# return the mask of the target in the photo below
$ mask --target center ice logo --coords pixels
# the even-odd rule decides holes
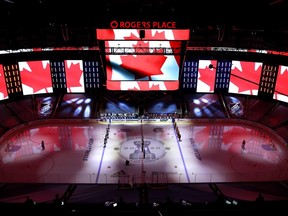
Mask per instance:
[[[137,138],[133,138],[127,139],[120,144],[120,156],[131,162],[151,162],[163,157],[166,153],[164,146],[164,143],[156,139],[148,137],[144,137],[143,139],[140,137],[135,137]]]

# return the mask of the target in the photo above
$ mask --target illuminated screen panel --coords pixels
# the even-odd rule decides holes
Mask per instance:
[[[189,39],[189,30],[161,29],[97,29],[97,40],[105,40],[104,44],[106,56],[105,60],[106,72],[106,85],[108,90],[145,90],[174,90],[179,88],[179,72],[181,57],[181,51],[184,41]]]
[[[198,73],[197,87],[196,91],[199,93],[212,93],[214,92],[215,84],[216,71],[214,67],[216,67],[217,61],[215,60],[199,60]],[[210,68],[209,65],[213,65],[214,66]]]
[[[107,80],[106,84],[106,88],[109,90],[116,90],[139,91],[149,91],[153,90],[158,91],[158,90],[162,91],[173,90],[178,90],[179,86],[179,81],[111,81]]]
[[[51,69],[52,83],[53,88],[53,92],[60,92],[67,91],[66,77],[65,66],[64,61],[51,61],[50,65]]]
[[[83,68],[83,64],[82,60],[64,60],[64,61],[66,76],[67,93],[84,93],[85,91],[84,83]]]
[[[263,63],[258,62],[236,61],[232,61],[231,72],[231,73],[228,92],[231,93],[243,94],[250,95],[258,95],[258,91],[260,80],[263,64]]]
[[[223,60],[225,61],[218,61],[217,64],[216,70],[215,87],[215,91],[220,92],[228,92],[230,77],[231,71],[232,61],[228,60]]]
[[[103,81],[101,80],[103,79],[101,75],[101,74],[103,74],[102,70],[101,72],[102,64],[100,64],[100,61],[83,61],[83,69],[84,79],[85,93],[86,91],[87,90],[92,89],[93,92],[96,88],[99,89]]]
[[[272,98],[275,87],[277,74],[278,72],[278,65],[273,65],[264,63],[263,66],[260,82],[259,87],[258,96],[268,98]]]
[[[8,94],[6,86],[5,77],[4,73],[3,66],[4,65],[0,64],[0,100],[8,99]]]
[[[179,69],[180,57],[179,55],[175,56],[171,55],[167,56],[161,55],[152,55],[107,55],[106,61],[107,65],[106,69],[107,75],[107,80],[120,81],[126,80],[135,81],[157,81],[178,80],[179,76]]]
[[[22,87],[21,83],[21,79],[19,69],[18,63],[13,63],[11,64],[3,65],[3,69],[5,76],[6,85],[9,98],[16,97],[22,95],[23,95]]]
[[[173,40],[184,41],[188,41],[190,36],[190,30],[188,29],[96,29],[96,34],[97,40],[103,40],[107,41],[112,40],[129,40],[127,39],[134,40],[139,40],[143,39],[148,40],[167,40],[171,41]]]
[[[197,79],[198,73],[198,64],[199,64],[198,60],[195,60],[185,59],[183,66],[182,81],[182,89],[186,89],[194,91],[196,91],[197,86],[197,82],[198,78]]]
[[[278,69],[277,77],[275,87],[273,98],[274,99],[285,102],[288,102],[288,90],[287,86],[288,80],[288,66],[280,65]]]
[[[139,84],[140,89],[136,88],[130,89],[125,88],[115,89],[114,90],[172,90],[168,87],[170,86],[169,82],[173,81],[173,90],[175,89],[174,83],[175,85],[177,82],[177,89],[179,88],[178,85],[180,62],[181,55],[169,55],[149,53],[150,54],[137,54],[106,55],[106,67],[107,89],[112,90],[109,87],[109,81],[113,81],[115,86],[123,86],[123,83],[116,84],[118,83],[116,81],[120,82],[127,81],[136,81],[133,83],[138,83],[143,82],[144,89],[140,88],[143,85]],[[159,47],[160,51],[161,47],[168,47],[172,48],[175,47],[180,48],[182,42],[160,41],[106,41],[105,44],[106,47],[131,47],[135,46],[140,47],[141,45],[147,47]],[[159,88],[155,88],[155,86],[160,86]],[[153,82],[150,84],[146,82],[148,82]],[[156,81],[158,84],[154,85]],[[160,87],[164,85],[166,87]]]
[[[23,95],[39,94],[46,93],[51,93],[53,92],[51,76],[50,69],[50,64],[49,60],[44,60],[40,61],[28,61],[18,62],[21,80],[22,82]]]

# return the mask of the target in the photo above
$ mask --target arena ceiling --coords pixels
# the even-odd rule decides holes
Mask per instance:
[[[189,28],[191,31],[191,38],[189,42],[189,46],[222,46],[267,49],[282,51],[288,50],[288,26],[287,17],[288,2],[285,0],[235,0],[231,1],[223,0],[199,0],[195,1],[171,0],[105,0],[101,1],[85,0],[78,1],[62,0],[0,0],[0,49],[41,47],[54,46],[92,46],[98,43],[95,38],[95,28],[107,28],[107,24],[112,20],[119,20],[140,21],[144,20],[163,21],[176,21],[179,28]],[[69,35],[68,39],[63,40],[63,32]]]

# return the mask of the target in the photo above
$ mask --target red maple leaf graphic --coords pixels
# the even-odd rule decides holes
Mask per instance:
[[[149,77],[153,75],[162,75],[161,67],[162,67],[167,58],[163,55],[150,56],[154,53],[150,53],[146,55],[145,54],[137,55],[131,55],[121,56],[122,63],[121,66],[126,70],[134,74],[135,76],[135,80],[140,79],[145,77]],[[132,47],[137,48],[149,48],[149,42],[141,41],[137,41],[137,43]],[[129,37],[124,38],[127,39],[133,39],[137,38],[134,34]]]
[[[162,90],[160,88],[160,84],[156,84],[154,83],[149,87],[148,85],[148,90],[154,90],[152,91],[156,90],[154,91]]]
[[[112,81],[107,80],[106,82],[107,86],[107,89],[112,90],[121,90],[140,91],[144,91],[157,90],[155,91],[162,90],[177,90],[179,87],[179,81],[161,81],[153,82],[151,85],[151,81],[136,81],[136,84],[135,81]],[[135,84],[133,85],[129,85],[132,83],[131,82]],[[125,86],[125,88],[121,88],[124,86]],[[129,87],[129,86],[133,86],[134,87]]]
[[[158,75],[164,75],[165,79],[170,79],[167,74],[171,73],[166,66],[169,65],[175,68],[180,65],[180,55],[173,56],[176,61],[172,63],[166,61],[171,60],[170,56],[169,58],[164,55],[163,48],[177,49],[181,49],[181,42],[177,41],[169,41],[168,39],[163,41],[156,40],[160,38],[165,38],[165,32],[163,31],[150,30],[145,30],[146,34],[144,38],[140,38],[140,30],[138,30],[138,34],[136,31],[131,31],[128,36],[123,37],[124,41],[119,41],[118,47],[122,48],[126,48],[133,49],[139,51],[138,55],[124,55],[120,56],[121,60],[121,64],[110,59],[110,56],[106,56],[107,63],[106,68],[107,76],[107,80],[112,80],[114,68],[117,74],[124,70],[130,73],[123,79],[128,80],[133,80],[138,81],[134,88],[131,84],[129,89],[125,86],[124,89],[137,90],[157,90],[164,89],[171,90],[168,88],[178,89],[179,85],[178,82],[171,85],[166,85],[167,83],[156,84],[152,84],[146,81],[151,80]],[[119,83],[111,82],[107,82],[107,86],[109,89],[113,89],[117,88],[116,85],[120,86]],[[109,43],[105,43],[106,48],[110,46]],[[149,41],[144,39],[149,38]],[[118,78],[113,78],[114,81]],[[121,81],[121,77],[120,79],[117,81]]]
[[[7,99],[8,94],[7,92],[5,80],[4,73],[2,65],[0,65],[0,93],[4,94],[3,95],[4,100],[6,97]]]
[[[131,90],[135,90],[133,91],[137,90],[141,91],[156,90],[160,90],[160,86],[156,84],[153,84],[150,88],[150,82],[148,81],[138,81],[137,83],[139,87],[139,89],[134,87],[133,89],[128,89]]]
[[[200,143],[205,145],[208,144],[208,140],[207,136],[209,135],[211,130],[211,126],[206,126],[204,127],[196,132],[195,131],[194,138],[195,136],[195,141],[196,143]]]
[[[78,148],[82,148],[86,147],[89,142],[89,140],[86,134],[87,128],[83,127],[72,127],[71,129],[72,137],[71,135],[73,145],[73,149],[79,150],[78,149]]]
[[[72,59],[72,61],[65,61],[65,62],[66,80],[68,92],[72,92],[71,88],[74,87],[82,87],[81,82],[80,84],[82,73],[83,75],[83,71],[80,66],[80,62],[79,61],[75,61],[75,63]]]
[[[248,90],[248,91],[252,92],[252,90],[258,90],[258,85],[260,81],[260,78],[262,70],[262,66],[260,66],[256,68],[255,65],[260,63],[252,62],[245,62],[241,61],[240,63],[242,70],[242,71],[236,67],[235,68],[231,70],[231,79],[230,81],[239,88],[239,92],[243,92]]]
[[[121,90],[121,82],[119,81],[111,81],[107,79],[106,82],[106,88],[109,90]]]
[[[236,143],[234,142],[238,143],[237,142],[241,143],[243,139],[243,137],[250,137],[251,135],[251,131],[248,129],[242,128],[244,127],[240,127],[234,126],[236,127],[228,127],[231,128],[231,129],[224,131],[222,137],[223,135],[222,142],[223,144]]]
[[[35,144],[33,145],[38,148],[40,144],[42,139],[44,138],[44,140],[43,140],[47,145],[46,144],[46,148],[49,152],[49,150],[54,151],[54,147],[56,147],[58,149],[62,148],[61,147],[61,143],[60,145],[58,136],[59,132],[59,128],[57,126],[53,126],[49,127],[43,126],[44,127],[39,127],[38,130],[32,132],[33,134],[34,135],[30,137],[31,141]]]
[[[51,88],[52,87],[52,83],[49,64],[43,64],[43,61],[28,61],[30,62],[23,62],[23,66],[26,63],[27,63],[31,71],[24,67],[19,67],[21,78],[22,84],[26,85],[32,88],[33,89],[33,93],[36,93],[41,90],[45,89],[47,93],[47,88]]]
[[[124,69],[129,71],[135,75],[135,80],[140,79],[148,76],[149,77],[153,75],[162,75],[161,67],[162,67],[167,57],[160,55],[154,56],[156,55],[150,56],[152,55],[135,55],[137,56],[130,55],[126,55],[128,56],[123,56],[121,57],[122,61],[121,65]]]
[[[210,64],[215,65],[216,65],[216,61],[207,61],[207,64],[205,68],[200,68],[198,69],[199,73],[199,80],[200,80],[206,84],[210,87],[210,90],[208,91],[212,92],[214,91],[215,79],[216,73],[216,69],[212,68],[211,70],[209,67]]]
[[[280,93],[287,95],[288,95],[288,90],[287,86],[288,80],[288,67],[286,66],[280,66],[278,71],[277,80],[275,88],[275,94]]]
[[[233,76],[231,76],[230,79],[231,83],[237,83],[238,89],[239,87],[238,92],[234,92],[237,93],[241,93],[248,90],[250,95],[253,95],[253,90],[258,90],[258,85],[255,84],[241,78]]]
[[[138,35],[135,35],[135,34],[131,32],[130,36],[126,37],[124,37],[124,40],[137,40],[141,39],[141,41],[145,41],[145,38],[149,38],[149,40],[154,39],[152,40],[157,40],[165,38],[165,33],[164,31],[160,32],[158,31],[152,34],[152,30],[148,29],[143,30],[145,31],[145,36],[142,40],[142,38],[140,38],[140,30],[138,30]]]

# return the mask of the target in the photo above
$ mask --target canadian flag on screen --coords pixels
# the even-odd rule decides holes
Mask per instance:
[[[83,65],[83,64],[82,60],[66,60],[64,61],[65,65],[66,79],[67,88],[67,92],[70,93],[83,93],[85,92],[84,85]]]
[[[173,49],[181,47],[181,42],[171,40],[170,42],[171,35],[164,31],[151,30],[147,30],[145,34],[151,34],[146,37],[153,38],[159,38],[158,34],[162,34],[167,40],[163,41],[152,40],[148,41],[143,40],[139,40],[140,36],[138,30],[120,31],[121,37],[117,35],[117,30],[114,30],[115,38],[124,38],[120,41],[105,41],[105,48],[113,48],[116,54],[106,56],[107,88],[111,90],[174,90],[178,89],[179,82],[178,81],[179,75],[180,55],[173,55]],[[171,34],[174,30],[169,30]],[[171,52],[171,53],[167,54],[167,50]],[[117,51],[119,51],[120,55],[117,55]],[[137,52],[135,52],[135,48],[137,48]],[[141,49],[143,49],[143,53],[141,53]],[[128,54],[130,50],[132,54]]]
[[[42,61],[30,61],[18,62],[20,74],[21,79],[22,83],[23,94],[26,95],[34,94],[49,93],[53,93],[52,84],[50,69],[50,64],[49,60],[44,60]]]
[[[256,62],[236,61],[232,61],[231,75],[230,80],[229,89],[229,93],[245,94],[250,95],[257,95],[258,91],[263,64],[262,62]]]

